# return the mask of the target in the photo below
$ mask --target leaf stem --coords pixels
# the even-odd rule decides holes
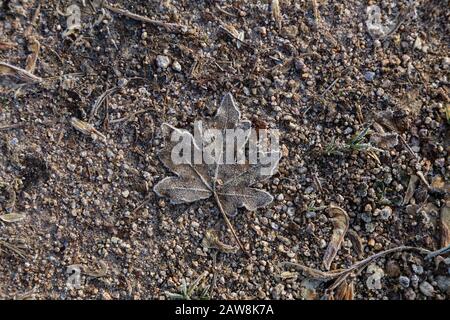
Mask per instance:
[[[217,191],[213,191],[216,202],[223,217],[226,223],[235,239],[241,249],[247,256],[247,257],[251,257],[250,256],[248,252],[244,247],[237,235],[227,215],[224,210],[221,202],[216,192]]]

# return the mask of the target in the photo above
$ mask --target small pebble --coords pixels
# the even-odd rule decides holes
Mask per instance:
[[[169,57],[162,55],[158,55],[156,58],[156,63],[158,67],[162,69],[166,69],[170,64],[170,60]]]

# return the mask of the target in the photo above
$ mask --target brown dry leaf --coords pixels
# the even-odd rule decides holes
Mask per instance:
[[[21,213],[10,213],[6,214],[0,215],[0,220],[11,223],[16,222],[22,221],[26,216],[25,214]]]
[[[363,246],[361,238],[359,236],[355,230],[351,229],[349,230],[348,231],[348,236],[352,244],[352,247],[356,252],[359,258],[361,258],[363,255]]]
[[[16,78],[24,82],[30,83],[34,83],[41,82],[42,78],[39,77],[34,75],[26,70],[23,69],[0,61],[0,76],[11,76]]]
[[[411,175],[408,185],[405,195],[402,205],[407,205],[413,196],[416,189],[416,186],[419,179],[419,177],[415,175]]]
[[[28,40],[30,41],[29,48],[30,52],[31,50],[31,54],[27,57],[26,61],[26,65],[25,69],[31,73],[35,73],[34,72],[40,49],[40,45],[39,41],[36,38],[32,37]]]
[[[323,264],[327,271],[329,270],[332,262],[334,259],[340,247],[349,226],[349,219],[348,215],[342,208],[335,206],[330,206],[327,211],[334,228],[332,234],[332,236],[324,255],[323,260]]]
[[[441,209],[440,217],[441,219],[441,228],[442,232],[441,237],[441,247],[446,247],[450,245],[450,207],[446,205],[444,205]]]
[[[347,283],[347,281],[343,281],[337,288],[333,298],[336,300],[354,300],[354,284],[353,282]]]
[[[281,23],[282,19],[280,7],[279,2],[279,0],[272,0],[271,5],[271,11],[272,17],[277,23],[278,28],[281,28]]]
[[[202,245],[207,248],[213,248],[218,250],[224,253],[233,253],[237,252],[238,248],[234,246],[228,245],[220,241],[218,236],[216,232],[215,231],[210,229],[206,231],[205,237],[202,242]]]

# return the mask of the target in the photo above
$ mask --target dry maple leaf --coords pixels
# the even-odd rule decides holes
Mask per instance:
[[[162,130],[165,137],[165,145],[160,154],[160,159],[167,168],[178,176],[167,177],[160,181],[154,188],[155,193],[160,196],[168,197],[174,204],[188,203],[213,197],[228,226],[241,249],[245,251],[232,226],[228,217],[236,214],[238,208],[243,207],[252,211],[265,206],[273,201],[273,197],[267,192],[250,186],[267,179],[274,173],[281,156],[280,148],[264,152],[266,156],[270,156],[275,160],[268,163],[257,162],[253,165],[250,161],[230,163],[222,161],[223,153],[218,153],[216,157],[203,153],[203,162],[194,161],[175,163],[172,158],[172,152],[179,142],[170,140],[170,135],[174,132],[184,141],[191,145],[193,154],[205,146],[207,129],[213,129],[225,135],[226,129],[241,129],[245,138],[235,144],[235,158],[238,153],[245,153],[245,149],[251,133],[251,121],[241,120],[241,115],[232,96],[229,92],[223,98],[215,117],[205,122],[195,122],[194,135],[187,131],[178,129],[166,123],[162,124]]]

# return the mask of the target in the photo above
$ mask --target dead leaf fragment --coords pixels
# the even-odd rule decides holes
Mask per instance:
[[[100,132],[90,124],[84,121],[78,119],[74,117],[73,116],[70,120],[71,125],[77,130],[86,135],[90,135],[94,140],[97,136],[104,140],[106,140],[106,139],[105,135]]]
[[[378,147],[388,151],[398,145],[398,134],[394,133],[387,133],[381,134],[377,133],[373,133],[370,138],[370,142]]]
[[[22,221],[26,216],[25,214],[21,213],[10,213],[6,214],[0,215],[0,220],[4,221],[5,222],[12,223]]]
[[[358,234],[355,230],[351,229],[349,230],[348,231],[348,236],[352,244],[352,247],[356,252],[359,258],[361,258],[363,255],[363,246],[362,241]]]
[[[335,206],[330,206],[327,211],[331,221],[333,225],[333,230],[330,242],[325,252],[323,259],[323,264],[327,271],[329,270],[332,262],[334,259],[340,247],[349,226],[349,219],[348,215],[342,208]]]
[[[446,205],[444,205],[441,209],[440,215],[441,221],[441,247],[446,247],[450,245],[450,207]]]
[[[354,284],[352,280],[349,284],[347,281],[343,281],[337,288],[333,298],[336,300],[354,300]]]
[[[68,6],[66,10],[67,22],[67,26],[62,35],[64,39],[65,38],[66,38],[73,35],[74,37],[81,29],[81,11],[79,7],[75,4],[71,4],[73,5]]]
[[[416,186],[419,179],[419,177],[415,175],[411,175],[406,192],[404,198],[402,205],[407,205],[413,196],[416,189]]]
[[[99,266],[100,264],[100,269],[96,270],[90,269],[86,267],[83,268],[83,273],[91,277],[96,278],[103,277],[107,275],[108,268],[105,262],[104,261],[100,261]]]
[[[35,73],[34,72],[40,49],[40,44],[38,40],[33,37],[31,39],[30,37],[29,51],[30,49],[31,53],[27,58],[26,63],[26,67],[25,69],[31,73]]]
[[[277,23],[277,27],[280,28],[281,28],[281,23],[282,19],[280,7],[279,2],[279,0],[272,0],[271,5],[271,11],[272,17]]]
[[[206,231],[205,237],[202,242],[202,245],[207,248],[213,248],[218,250],[224,253],[234,253],[237,251],[238,247],[228,245],[219,240],[219,238],[216,232],[215,231],[210,229]]]

